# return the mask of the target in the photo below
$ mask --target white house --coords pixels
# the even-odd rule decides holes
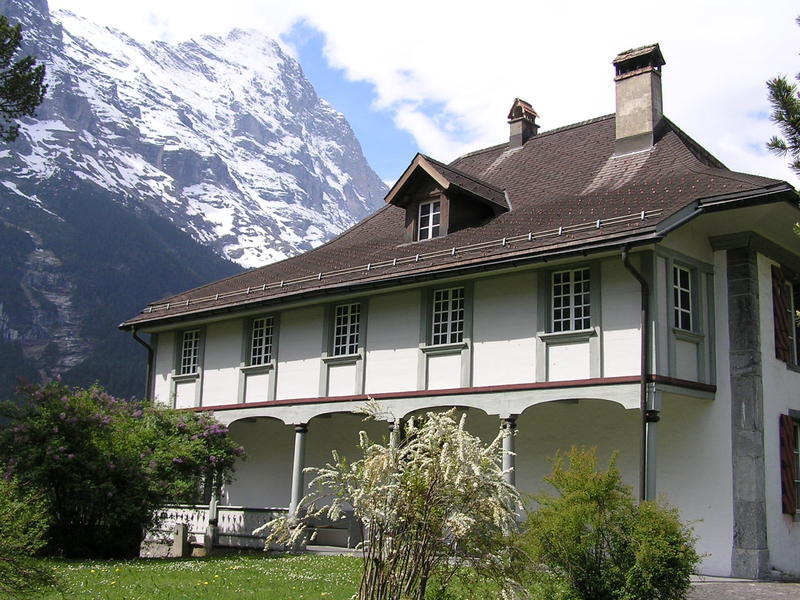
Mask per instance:
[[[235,481],[224,490],[223,504],[241,507],[231,523],[247,530],[246,516],[266,507],[292,510],[303,489],[302,466],[325,464],[334,448],[348,454],[363,427],[378,438],[414,412],[456,406],[468,411],[468,428],[489,440],[504,427],[516,484],[525,492],[538,489],[555,451],[576,445],[597,446],[604,455],[620,450],[619,464],[627,481],[646,498],[663,494],[697,530],[704,573],[755,578],[781,572],[800,576],[799,454],[800,426],[800,332],[792,316],[800,300],[800,243],[791,228],[800,218],[796,192],[785,182],[730,171],[662,114],[660,49],[655,45],[624,52],[615,58],[616,113],[540,134],[532,106],[516,99],[509,115],[509,141],[465,155],[447,165],[418,154],[388,194],[385,207],[329,243],[302,255],[155,302],[120,328],[151,335],[149,393],[167,405],[213,411],[248,452]],[[386,424],[364,423],[354,412],[371,396],[385,409]]]

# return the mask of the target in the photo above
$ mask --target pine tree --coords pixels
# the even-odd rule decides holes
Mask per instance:
[[[35,57],[27,56],[15,61],[13,59],[19,48],[22,38],[21,28],[19,24],[11,25],[5,16],[0,16],[0,139],[7,142],[15,140],[19,132],[19,124],[15,121],[24,116],[34,116],[36,107],[42,102],[47,87],[44,83],[45,69],[44,65],[36,65]]]
[[[800,176],[800,97],[798,93],[796,84],[789,82],[785,75],[771,79],[767,83],[769,94],[769,101],[773,110],[771,118],[777,124],[784,137],[773,136],[767,144],[767,148],[772,152],[781,156],[789,155],[792,159],[789,166]],[[800,82],[800,72],[794,77]],[[800,16],[796,20],[800,26]]]

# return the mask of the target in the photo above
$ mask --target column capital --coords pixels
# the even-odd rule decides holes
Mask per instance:
[[[297,424],[294,424],[294,427],[295,433],[307,433],[308,429],[308,424],[306,423],[301,423]]]
[[[516,420],[517,422],[517,416],[513,415],[512,416],[501,418],[501,427],[504,429],[515,429],[517,425]]]

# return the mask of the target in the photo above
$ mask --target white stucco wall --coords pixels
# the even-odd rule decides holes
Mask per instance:
[[[713,225],[706,221],[697,221],[696,220],[688,223],[668,235],[659,245],[675,250],[694,259],[708,263],[712,263],[714,259],[714,254],[709,241],[709,235],[719,235],[719,233]]]
[[[708,575],[729,576],[731,571],[732,521],[732,486],[729,406],[719,396],[712,400],[665,395],[662,401],[661,421],[657,424],[657,495],[678,508],[683,522],[691,524],[698,539],[697,550],[703,557],[699,571]]]
[[[171,405],[172,400],[170,396],[171,373],[174,367],[175,355],[175,334],[172,332],[166,332],[158,335],[155,360],[154,373],[154,387],[153,396],[155,401],[168,406]]]
[[[603,467],[614,451],[619,451],[617,464],[626,483],[632,486],[638,486],[638,433],[639,413],[635,410],[627,410],[615,403],[601,400],[582,400],[541,404],[528,409],[517,419],[516,459],[517,469],[516,484],[523,493],[535,493],[543,489],[553,490],[541,479],[551,471],[550,457],[554,457],[557,451],[567,452],[574,446],[588,448],[597,447]]]
[[[287,311],[281,314],[278,351],[277,380],[276,399],[286,399],[315,397],[319,395],[320,361],[323,339],[323,308],[318,306]]]
[[[197,387],[200,383],[199,377],[187,380],[179,380],[175,382],[175,394],[174,407],[178,409],[192,408],[192,407],[196,406],[197,392]]]
[[[601,266],[601,296],[602,360],[602,374],[606,377],[638,375],[640,370],[641,353],[640,330],[641,299],[640,285],[621,263],[619,259],[604,261]],[[636,267],[641,270],[640,262],[637,257],[632,257]]]
[[[237,319],[210,324],[205,330],[205,346],[203,372],[202,400],[200,405],[207,406],[234,404],[238,402],[239,368],[242,352],[243,322]]]
[[[368,317],[368,332],[366,348],[366,366],[365,393],[393,392],[415,390],[417,386],[417,375],[420,329],[421,294],[418,289],[405,292],[375,296],[370,299]]]
[[[328,395],[333,396],[339,396],[352,395],[356,393],[357,387],[356,377],[357,375],[357,367],[355,363],[348,363],[346,364],[332,364],[328,365]]]
[[[461,387],[461,374],[462,356],[460,351],[456,353],[440,355],[436,354],[427,356],[427,384],[426,388],[431,390],[455,388]]]
[[[247,372],[243,379],[244,390],[243,391],[243,399],[245,403],[259,402],[263,402],[268,400],[270,380],[274,376],[272,371],[267,372]]]
[[[689,381],[699,381],[698,364],[698,344],[678,339],[675,342],[675,358],[674,373],[677,378]]]
[[[473,386],[483,386],[531,382],[535,381],[537,314],[537,280],[535,271],[521,274],[490,278],[477,281],[474,286],[473,307]]]
[[[800,577],[800,523],[790,516],[782,514],[780,472],[779,415],[788,413],[789,409],[800,410],[800,372],[787,369],[786,364],[775,358],[771,265],[777,264],[760,254],[758,260],[761,336],[761,345],[764,407],[765,473],[765,492],[767,507],[767,533],[771,562],[775,569]]]
[[[559,381],[585,379],[591,376],[590,367],[591,363],[590,342],[558,343],[553,342],[549,343],[547,348],[548,370],[548,381]]]
[[[255,419],[247,421],[241,420],[230,424],[231,438],[246,449],[246,460],[236,462],[235,481],[225,487],[223,498],[225,503],[234,506],[259,507],[288,507],[290,496],[294,433],[293,428],[274,419]]]

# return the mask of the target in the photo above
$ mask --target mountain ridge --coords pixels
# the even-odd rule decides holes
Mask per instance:
[[[69,11],[57,11],[51,20],[46,0],[0,0],[0,12],[23,25],[24,53],[35,55],[47,65],[49,90],[35,120],[24,119],[19,140],[0,149],[0,245],[8,251],[0,267],[0,393],[8,396],[16,374],[36,381],[60,375],[69,383],[86,384],[98,379],[122,396],[140,392],[144,373],[143,349],[116,330],[116,325],[150,301],[313,248],[370,214],[381,203],[387,187],[368,166],[357,140],[343,116],[318,96],[297,63],[273,40],[257,32],[239,29],[223,37],[208,36],[174,45],[163,42],[141,43],[121,32],[93,24]]]

